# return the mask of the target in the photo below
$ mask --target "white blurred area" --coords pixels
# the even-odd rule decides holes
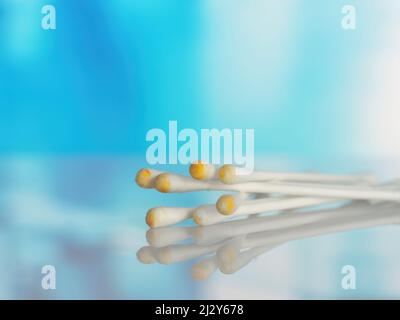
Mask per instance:
[[[372,35],[368,42],[367,48],[359,59],[355,59],[356,71],[359,75],[354,87],[352,100],[357,111],[353,116],[356,129],[356,140],[354,145],[361,155],[385,163],[386,171],[395,169],[400,173],[400,127],[399,123],[400,113],[400,2],[387,0],[372,3],[375,10],[371,10],[371,14],[376,17],[375,22],[380,22],[372,25],[373,19],[369,27]]]

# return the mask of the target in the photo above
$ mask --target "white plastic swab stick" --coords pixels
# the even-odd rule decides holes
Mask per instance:
[[[209,225],[216,224],[225,220],[229,219],[229,216],[221,215],[217,210],[215,206],[216,205],[204,205],[195,209],[193,213],[193,220],[194,220],[196,224],[203,226]]]
[[[240,186],[240,190],[237,191],[260,193],[276,193],[296,195],[302,196],[321,197],[345,199],[372,200],[385,200],[400,202],[400,191],[385,190],[375,187],[363,187],[343,185],[344,186],[334,185],[312,184],[278,183],[280,182],[272,183],[249,182],[230,186]]]
[[[192,266],[191,271],[192,278],[196,280],[205,280],[209,278],[218,268],[217,260],[215,255],[212,256],[204,259],[197,263]]]
[[[274,243],[285,242],[301,238],[318,236],[320,235],[347,231],[355,229],[360,229],[374,227],[391,224],[396,224],[400,223],[400,206],[394,206],[383,209],[382,207],[377,215],[376,208],[372,208],[372,210],[366,209],[368,213],[361,218],[357,216],[347,217],[343,217],[335,221],[334,219],[324,219],[323,221],[290,228],[263,232],[248,235],[243,243],[243,247],[257,247],[267,245]]]
[[[155,188],[159,191],[164,193],[189,192],[193,191],[212,190],[221,190],[225,185],[218,181],[202,181],[193,179],[185,176],[168,173],[165,173],[158,176],[155,181]],[[228,190],[233,190],[232,188]]]
[[[259,181],[290,181],[313,182],[347,183],[365,182],[372,183],[374,182],[374,177],[370,175],[342,175],[332,174],[310,173],[282,172],[255,171],[251,172],[245,169],[226,164],[219,168],[218,173],[219,180],[224,183],[230,184],[242,182]]]
[[[185,192],[206,190],[235,191],[250,193],[275,193],[317,197],[327,197],[345,199],[385,200],[396,201],[400,201],[400,191],[381,190],[379,188],[351,186],[345,185],[341,186],[337,185],[309,184],[300,184],[272,182],[268,183],[262,182],[249,182],[230,185],[212,181],[201,181],[195,180],[182,176],[165,173],[158,176],[155,181],[155,186],[158,191],[167,193],[174,192]]]
[[[197,180],[209,180],[217,178],[217,170],[218,170],[217,166],[200,161],[198,161],[194,163],[189,167],[189,172],[192,177]]]
[[[138,185],[143,188],[154,188],[155,184],[155,178],[164,172],[152,169],[145,168],[140,170],[139,170],[136,176],[135,180]]]
[[[156,249],[150,246],[146,246],[141,248],[137,251],[136,255],[139,261],[145,264],[149,264],[157,262],[156,255]]]
[[[193,214],[193,218],[196,223],[200,225],[205,226],[221,222],[230,218],[242,216],[262,213],[280,210],[298,209],[310,206],[331,203],[341,201],[336,199],[299,197],[294,198],[272,198],[249,200],[244,201],[236,210],[234,215],[221,215],[214,206],[198,207]]]
[[[242,215],[245,215],[258,213],[279,210],[285,210],[301,208],[309,206],[332,203],[340,201],[340,199],[330,198],[297,197],[279,198],[266,198],[242,201],[240,206],[237,205],[237,201],[234,196],[227,195],[220,198],[217,202],[216,207],[218,212],[228,216],[231,215],[235,217]]]
[[[295,226],[314,222],[335,217],[339,217],[344,215],[348,216],[356,214],[362,214],[369,205],[363,204],[353,204],[335,209],[296,213],[298,212],[292,212],[284,214],[278,214],[270,216],[256,217],[253,219],[244,219],[231,221],[218,224],[195,228],[192,232],[193,239],[196,244],[203,245],[219,242],[227,238],[236,237],[241,235]]]
[[[150,229],[146,232],[146,237],[147,241],[151,246],[156,247],[161,247],[176,243],[190,238],[192,235],[193,227],[172,226],[174,227],[162,227],[158,228]]]
[[[192,218],[193,213],[194,209],[185,207],[158,207],[150,209],[147,213],[146,218],[146,222],[151,228],[162,227],[178,223],[188,219]]]
[[[245,200],[249,200],[249,197],[243,197],[244,193],[237,194],[223,195],[216,201],[216,207],[219,213],[227,215],[233,214],[240,205],[244,203]],[[383,190],[395,190],[399,191],[399,182],[396,180],[391,181],[377,185],[375,186]],[[254,204],[258,202],[260,204],[264,201],[269,204],[271,199],[264,198],[260,201],[251,201],[251,200],[246,203],[254,202]],[[323,204],[325,200],[322,198],[315,199],[315,204]],[[330,203],[336,200],[332,200],[332,198],[326,198],[326,203]],[[263,211],[270,210],[267,205],[267,210],[260,210]],[[288,210],[297,209],[295,208],[289,208]],[[310,202],[314,202],[313,201],[310,197]],[[312,206],[312,203],[308,204]],[[301,208],[304,205],[300,205]],[[321,201],[317,199],[321,199]]]

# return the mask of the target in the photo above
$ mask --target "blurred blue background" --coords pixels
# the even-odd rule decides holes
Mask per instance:
[[[160,298],[293,298],[400,297],[400,287],[394,279],[398,277],[399,255],[389,247],[399,237],[395,229],[380,229],[299,241],[260,259],[252,266],[231,277],[216,275],[207,283],[195,284],[186,273],[187,264],[168,266],[145,266],[136,261],[135,251],[146,242],[144,216],[148,208],[159,205],[198,205],[208,199],[205,195],[164,195],[138,188],[134,183],[135,172],[146,164],[146,132],[153,127],[167,129],[169,120],[177,120],[179,128],[253,128],[255,132],[256,167],[297,170],[322,170],[330,172],[373,171],[383,178],[394,177],[400,173],[400,131],[397,121],[399,117],[400,49],[400,5],[397,0],[371,1],[278,1],[100,0],[0,0],[0,298],[91,298],[155,299]],[[365,280],[353,293],[340,289],[340,267],[345,264],[353,264],[359,267]],[[57,268],[57,289],[46,291],[41,288],[41,267],[48,263]],[[355,5],[358,25],[355,30],[344,30],[341,25],[342,7],[347,4]],[[57,30],[43,30],[41,8],[48,3],[56,7]]]

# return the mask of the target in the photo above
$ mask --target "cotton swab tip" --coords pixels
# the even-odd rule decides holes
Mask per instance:
[[[158,175],[155,181],[155,187],[159,192],[166,193],[170,192],[171,186],[170,178],[170,174],[166,173],[165,173]]]
[[[199,162],[192,163],[189,169],[189,172],[192,177],[197,180],[208,180],[214,177],[215,173],[215,167],[214,165],[205,163],[201,161],[197,161]]]
[[[156,208],[149,209],[146,215],[146,221],[147,225],[151,227],[152,229],[155,225],[156,217]]]
[[[148,210],[146,217],[146,223],[152,228],[163,227],[179,223],[183,221],[192,217],[192,213],[193,209],[185,207],[155,207]]]
[[[151,181],[152,175],[150,170],[148,169],[142,169],[137,172],[135,180],[138,185],[143,188],[150,188],[151,186]]]
[[[222,195],[218,200],[216,204],[216,209],[217,207],[218,212],[224,215],[230,215],[234,213],[237,208],[237,204],[235,200],[235,197],[231,195]]]
[[[232,165],[226,164],[221,167],[218,172],[218,176],[221,182],[228,184],[234,183],[236,175],[236,170],[234,166]]]

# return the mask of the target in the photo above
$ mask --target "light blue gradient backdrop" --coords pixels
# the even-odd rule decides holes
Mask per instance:
[[[179,128],[253,128],[255,132],[256,166],[279,169],[342,171],[374,170],[387,176],[399,170],[392,153],[388,156],[375,150],[362,133],[370,130],[364,123],[363,97],[369,88],[358,84],[366,79],[360,71],[362,61],[375,61],[375,54],[384,44],[381,39],[394,34],[389,25],[400,16],[396,1],[274,1],[96,0],[0,0],[0,201],[0,298],[232,298],[243,287],[243,297],[274,298],[400,297],[400,290],[390,279],[382,280],[383,274],[394,274],[394,267],[400,264],[397,252],[385,249],[388,242],[399,238],[396,232],[375,231],[333,236],[324,242],[312,239],[293,244],[274,255],[282,261],[271,266],[261,258],[254,263],[254,270],[227,277],[216,275],[210,282],[199,285],[190,280],[187,271],[189,264],[170,266],[143,266],[136,261],[135,252],[145,241],[144,214],[148,208],[159,205],[196,205],[215,198],[202,195],[161,195],[151,191],[138,189],[133,182],[135,171],[145,165],[146,132],[154,127],[167,129],[169,120],[177,120]],[[356,264],[365,280],[355,292],[344,292],[340,287],[340,267],[345,264]],[[341,9],[344,4],[354,4],[357,9],[357,30],[345,32],[341,27]],[[57,291],[41,290],[41,265],[54,264],[57,269]],[[41,30],[41,7],[52,3],[57,9],[57,30]],[[371,250],[364,243],[385,236],[387,240]],[[260,276],[265,268],[270,276]],[[184,168],[168,168],[183,172]]]

